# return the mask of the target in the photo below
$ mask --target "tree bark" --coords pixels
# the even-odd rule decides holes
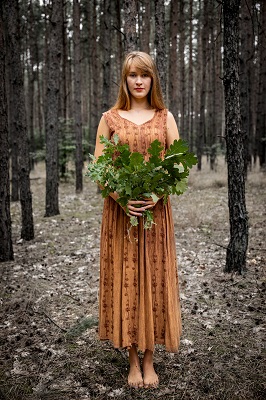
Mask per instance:
[[[34,158],[35,148],[34,125],[34,107],[35,85],[35,76],[36,74],[34,70],[34,66],[36,62],[36,43],[38,42],[38,38],[35,37],[35,24],[34,13],[33,9],[32,0],[30,0],[28,16],[28,33],[29,39],[28,37],[29,43],[29,58],[27,71],[28,73],[28,102],[27,100],[28,108],[27,106],[28,121],[27,125],[29,130],[30,144],[29,148],[30,152],[30,166],[32,170],[34,167]]]
[[[162,91],[163,94],[166,99],[166,88],[167,84],[166,79],[167,75],[166,70],[167,63],[166,62],[166,43],[165,20],[165,9],[164,0],[155,0],[155,38],[156,58],[156,62],[158,70]]]
[[[151,4],[150,0],[145,0],[143,1],[142,14],[142,25],[141,44],[141,51],[145,52],[149,54],[150,40],[150,30],[151,30],[150,26],[151,8]]]
[[[202,56],[202,38],[203,14],[203,6],[201,1],[199,4],[199,9],[197,10],[199,23],[197,25],[194,29],[195,31],[195,35],[198,39],[197,40],[197,47],[195,63],[195,70],[197,73],[195,79],[194,105],[195,115],[194,126],[195,124],[195,145],[198,156],[198,147],[200,140],[199,135],[200,137],[200,116],[201,96],[201,92],[202,72],[203,68],[202,61],[203,57]],[[200,168],[197,166],[198,170]]]
[[[193,0],[190,0],[189,5],[189,73],[188,71],[189,76],[188,83],[188,109],[189,127],[189,131],[188,136],[190,145],[193,150],[194,136],[194,97],[193,86],[194,82],[193,63]]]
[[[62,40],[61,68],[59,90],[60,90],[59,97],[60,107],[59,111],[60,123],[58,131],[59,153],[59,163],[60,177],[65,178],[67,174],[67,152],[66,148],[68,139],[67,138],[67,129],[69,114],[69,109],[68,105],[72,104],[73,100],[72,98],[68,98],[68,90],[72,85],[70,84],[71,80],[68,77],[68,66],[69,62],[68,57],[69,56],[67,31],[68,17],[67,13],[68,3],[64,2],[61,10],[62,18],[62,33],[59,40]]]
[[[257,111],[256,134],[256,147],[257,153],[259,160],[260,167],[265,168],[266,162],[266,100],[265,102],[266,94],[266,6],[265,1],[261,1],[261,19],[259,27],[259,38],[258,42],[259,50],[259,81],[257,101]]]
[[[180,34],[179,47],[180,75],[180,131],[183,138],[187,140],[188,138],[188,133],[185,128],[186,108],[186,88],[185,65],[185,12],[184,7],[185,9],[185,4],[184,0],[179,0],[179,36]]]
[[[117,79],[116,80],[116,87],[114,90],[114,95],[116,98],[118,90],[121,74],[121,70],[123,59],[123,45],[122,41],[121,22],[121,5],[120,7],[121,0],[115,0],[115,2],[111,2],[111,3],[113,7],[113,23],[115,31],[115,40],[116,56],[116,60],[115,64],[116,68],[116,75]],[[112,97],[113,99],[113,95],[112,93]]]
[[[171,112],[172,112],[177,122],[179,113],[178,104],[178,84],[177,61],[177,44],[178,22],[178,3],[174,0],[171,1],[170,24],[170,37],[171,39],[169,53],[170,58],[169,67],[169,85],[168,89],[169,97],[169,108]]]
[[[124,34],[125,32],[124,49],[125,53],[138,50],[137,49],[137,34],[136,30],[137,12],[136,0],[124,0]]]
[[[228,197],[230,228],[230,240],[227,250],[225,272],[237,272],[242,275],[246,267],[246,254],[248,243],[248,220],[245,199],[245,186],[243,133],[241,131],[239,92],[239,50],[238,46],[239,42],[239,12],[240,0],[227,0],[223,6],[224,38],[224,58],[223,62],[224,68],[224,79],[223,77],[225,100],[225,130],[227,150],[228,176]]]
[[[11,200],[14,202],[19,201],[19,183],[18,160],[18,141],[17,134],[15,128],[15,109],[13,89],[12,81],[13,83],[12,74],[12,61],[11,46],[6,46],[6,53],[5,57],[6,71],[6,93],[8,104],[8,125],[9,137],[11,153]],[[3,14],[5,18],[5,9],[3,5]],[[8,19],[4,18],[4,22]]]
[[[5,83],[5,59],[6,51],[4,33],[3,3],[0,6],[0,49],[1,47],[0,56],[0,96],[0,147],[1,151],[0,164],[0,262],[13,260],[14,256],[13,255],[12,236],[11,227],[10,204],[10,195],[9,172],[9,152],[8,129],[7,101]]]
[[[90,20],[91,28],[91,37],[92,39],[90,45],[90,64],[91,84],[90,93],[91,91],[90,101],[90,105],[91,115],[89,123],[89,153],[93,154],[94,152],[96,139],[97,127],[99,123],[100,115],[100,109],[99,100],[101,96],[101,76],[99,76],[99,49],[97,39],[99,33],[97,21],[97,4],[96,0],[88,3]]]
[[[247,176],[248,169],[248,165],[251,165],[251,149],[252,129],[250,132],[252,118],[251,97],[251,85],[252,83],[251,79],[253,66],[253,36],[252,6],[252,0],[241,0],[241,8],[240,51],[239,63],[240,71],[240,100],[241,122],[241,129],[244,140],[244,160],[245,176]]]
[[[8,112],[8,124],[9,136],[11,151],[11,200],[15,202],[19,200],[19,187],[18,164],[18,140],[15,129],[15,122],[14,124],[15,116],[15,109],[13,89],[12,82],[11,65],[12,59],[10,54],[11,50],[10,46],[7,46],[6,53],[6,66],[7,90]]]
[[[82,173],[83,165],[82,137],[81,107],[81,65],[80,42],[80,5],[79,0],[73,0],[73,29],[74,51],[74,122],[75,126],[76,148],[75,162],[76,170],[76,192],[78,193],[83,190],[83,177]]]
[[[69,55],[68,48],[67,26],[68,24],[67,8],[68,4],[65,2],[63,5],[61,12],[62,12],[62,51],[61,62],[62,68],[60,85],[61,99],[60,97],[61,106],[60,115],[63,119],[65,123],[68,117],[69,119],[68,101],[67,102],[68,97],[68,85],[69,83],[67,78],[68,60]],[[74,17],[73,15],[73,26],[74,24]],[[74,25],[73,30],[74,32]],[[74,8],[74,2],[73,5]]]
[[[8,37],[7,44],[10,48],[11,61],[9,74],[12,80],[12,85],[13,103],[15,107],[16,113],[15,117],[12,121],[13,126],[11,129],[15,132],[18,139],[18,155],[20,196],[22,220],[21,237],[26,240],[30,240],[34,238],[34,229],[32,209],[32,196],[30,188],[30,173],[29,148],[27,134],[26,115],[23,78],[22,68],[20,56],[21,55],[20,46],[19,8],[18,0],[4,0],[3,5],[5,9],[5,17]]]
[[[52,0],[52,9],[50,19],[50,36],[49,51],[48,72],[47,83],[45,128],[46,130],[46,209],[45,216],[47,217],[59,214],[59,208],[58,189],[59,185],[58,162],[58,126],[59,110],[60,66],[62,51],[62,42],[61,38],[62,32],[62,10],[63,4],[62,0]]]
[[[207,81],[206,77],[207,67],[208,62],[207,57],[208,39],[209,35],[208,16],[208,12],[209,0],[204,0],[203,9],[203,17],[202,40],[202,58],[201,62],[202,72],[201,86],[200,105],[199,130],[197,138],[197,154],[198,162],[197,166],[198,170],[201,170],[202,166],[203,145],[206,141],[206,120],[205,115],[206,101]]]
[[[209,71],[210,69],[209,78],[209,104],[208,117],[209,121],[208,126],[208,143],[210,158],[210,169],[213,170],[215,169],[215,165],[217,154],[217,148],[216,144],[217,136],[217,118],[216,113],[217,105],[217,91],[216,82],[217,84],[216,75],[216,68],[217,70],[216,61],[216,47],[217,43],[215,39],[215,18],[214,1],[212,0],[209,9],[209,22],[210,40],[211,44],[210,49],[210,56]]]
[[[215,111],[216,119],[216,124],[217,134],[219,139],[218,141],[222,148],[226,147],[225,146],[225,142],[223,138],[224,134],[224,102],[223,83],[221,78],[223,75],[223,68],[222,63],[223,65],[221,50],[222,46],[222,42],[221,25],[220,18],[216,17],[216,48],[215,52],[216,52],[215,56],[216,72],[216,84],[217,90],[216,107]],[[216,8],[216,14],[220,16],[221,14],[222,6],[221,4],[217,10]]]
[[[101,23],[101,38],[102,58],[103,80],[102,99],[102,103],[101,108],[103,112],[109,109],[111,104],[110,97],[110,89],[111,71],[111,67],[110,63],[111,61],[110,57],[111,39],[112,34],[111,29],[110,19],[111,9],[111,4],[110,0],[103,0],[103,12],[101,18],[102,18]]]

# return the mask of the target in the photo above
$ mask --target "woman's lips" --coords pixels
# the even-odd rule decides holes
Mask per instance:
[[[140,92],[141,91],[145,89],[143,88],[135,88],[135,90]]]

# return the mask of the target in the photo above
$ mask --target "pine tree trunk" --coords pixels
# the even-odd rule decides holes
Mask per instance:
[[[216,144],[217,132],[217,126],[216,105],[217,99],[216,76],[216,56],[215,25],[215,14],[214,5],[212,1],[209,14],[210,28],[210,42],[211,40],[210,56],[209,71],[210,69],[209,80],[209,110],[208,115],[209,119],[208,130],[209,148],[210,154],[210,169],[213,170],[215,169],[215,165],[217,154]]]
[[[15,129],[15,123],[14,121],[16,117],[15,112],[14,98],[11,74],[11,53],[10,55],[11,48],[7,45],[6,54],[6,65],[7,89],[8,111],[8,119],[9,135],[11,151],[11,200],[14,202],[19,201],[19,187],[18,164],[18,140]]]
[[[113,7],[113,12],[114,18],[113,16],[115,31],[115,42],[116,60],[115,64],[116,68],[116,82],[117,84],[115,88],[114,86],[114,91],[111,95],[112,100],[113,99],[117,97],[118,90],[121,74],[121,70],[123,59],[123,46],[122,42],[121,23],[121,5],[120,7],[121,0],[115,0],[115,2],[110,1]]]
[[[67,85],[68,85],[67,79],[68,57],[69,56],[68,51],[68,47],[67,26],[68,22],[67,13],[67,3],[64,3],[64,4],[61,11],[62,13],[62,29],[63,27],[62,34],[62,53],[61,62],[62,68],[60,86],[60,90],[61,94],[60,99],[61,106],[60,115],[63,119],[66,124],[66,121],[68,117],[69,117],[67,104],[68,104],[67,100],[68,94],[67,96],[68,89]],[[74,20],[73,23],[74,25]],[[74,26],[73,29],[74,31]]]
[[[27,105],[28,105],[27,110],[28,118],[27,125],[29,130],[30,146],[30,166],[32,170],[34,168],[34,164],[33,157],[35,150],[35,145],[34,140],[35,142],[34,133],[34,74],[32,60],[29,63],[27,70],[28,82],[28,89],[27,94],[28,98]]]
[[[252,131],[250,131],[251,124],[249,119],[252,119],[251,110],[251,69],[253,69],[253,44],[252,40],[253,36],[253,30],[251,14],[252,4],[252,0],[241,0],[241,33],[240,59],[239,57],[240,65],[240,99],[241,121],[241,129],[244,140],[244,160],[245,176],[247,176],[248,169],[248,165],[251,165],[251,145]]]
[[[11,65],[12,63],[11,46],[6,46],[5,64],[6,64],[6,93],[8,104],[8,123],[9,137],[11,152],[11,200],[14,202],[19,201],[19,187],[18,164],[18,140],[15,129],[15,121],[14,123],[16,117],[14,99],[12,80],[12,69]],[[3,15],[5,15],[5,10],[3,6]],[[6,21],[6,18],[3,19]]]
[[[28,118],[28,123],[30,142],[29,148],[30,152],[30,166],[32,170],[34,167],[34,161],[33,157],[35,152],[35,148],[34,125],[34,98],[35,92],[34,88],[35,84],[35,78],[34,65],[36,60],[35,53],[35,41],[38,39],[35,37],[34,20],[34,15],[32,3],[32,0],[30,0],[29,11],[29,24],[28,22],[29,30],[29,53],[30,55],[28,65],[28,103],[27,101],[28,106],[27,110]]]
[[[230,225],[230,239],[227,251],[225,272],[237,272],[241,274],[245,270],[246,264],[246,254],[248,243],[248,220],[245,201],[245,183],[243,135],[240,128],[239,79],[239,67],[238,62],[239,50],[238,46],[239,42],[239,12],[240,0],[229,0],[224,2],[223,9],[224,33],[224,79],[223,77],[225,100],[225,130],[227,150],[228,176],[228,198]]]
[[[48,71],[49,49],[49,9],[47,4],[46,3],[47,0],[43,0],[44,18],[44,45],[43,54],[44,64],[42,74],[42,96],[43,112],[44,116],[43,120],[44,124],[44,137],[45,135],[45,121],[46,115],[45,117],[46,109],[46,99]]]
[[[90,57],[91,84],[91,94],[90,98],[91,106],[90,104],[91,114],[89,130],[89,153],[93,154],[94,152],[96,139],[97,127],[99,123],[100,115],[99,117],[100,109],[99,102],[101,91],[101,80],[98,72],[99,70],[99,52],[97,38],[98,34],[97,15],[97,4],[96,0],[89,2],[89,14],[91,17],[91,27],[92,37]]]
[[[266,94],[266,6],[265,1],[261,1],[261,19],[259,29],[259,88],[257,100],[257,111],[256,134],[256,142],[257,154],[259,158],[259,163],[261,167],[265,168],[266,162],[266,100],[265,102]]]
[[[145,0],[143,1],[142,18],[142,26],[141,45],[141,51],[143,51],[147,53],[149,53],[150,47],[149,49],[150,39],[150,26],[151,8],[151,4],[150,0]]]
[[[1,47],[0,56],[0,106],[0,147],[1,151],[0,164],[0,262],[13,260],[13,252],[11,226],[10,205],[10,194],[9,171],[9,153],[8,130],[7,100],[6,96],[5,79],[5,59],[6,51],[4,33],[3,2],[0,6],[0,49]]]
[[[216,44],[215,53],[216,75],[216,85],[217,89],[215,114],[216,116],[216,123],[217,135],[219,139],[220,144],[224,147],[225,143],[223,138],[224,134],[224,104],[223,85],[221,77],[223,76],[222,65],[222,56],[221,52],[222,44],[222,36],[220,33],[220,18],[216,17]],[[216,10],[217,15],[220,15],[221,13],[220,9]],[[221,4],[219,8],[222,8]]]
[[[188,90],[188,108],[189,116],[188,114],[189,122],[189,132],[188,134],[190,146],[191,146],[193,150],[194,136],[194,103],[193,98],[194,100],[193,86],[194,82],[193,65],[193,0],[190,0],[189,5],[189,67]]]
[[[38,121],[39,141],[39,147],[42,147],[43,145],[44,140],[43,131],[43,115],[42,92],[41,79],[40,68],[39,59],[39,55],[38,53],[38,58],[36,75],[37,85],[37,109]],[[39,48],[37,51],[39,52]]]
[[[48,71],[47,84],[45,121],[46,137],[46,209],[45,216],[48,217],[59,214],[59,208],[58,189],[59,185],[58,162],[58,119],[59,119],[60,67],[62,48],[62,10],[63,4],[62,0],[52,0],[52,9],[50,19],[50,35],[49,52]]]
[[[179,113],[178,104],[178,84],[177,61],[177,44],[178,22],[178,5],[176,1],[172,0],[171,2],[170,23],[170,27],[171,45],[169,51],[170,60],[169,65],[169,87],[168,91],[169,95],[169,108],[171,112],[172,112],[177,122]]]
[[[14,125],[12,128],[18,139],[18,160],[20,196],[22,219],[21,237],[26,240],[30,240],[34,238],[34,230],[32,208],[32,196],[30,188],[30,171],[29,150],[27,134],[26,113],[24,91],[24,86],[22,68],[20,56],[20,39],[19,16],[19,7],[18,0],[6,0],[2,2],[5,9],[5,18],[7,26],[8,39],[7,44],[10,48],[11,61],[9,74],[10,74],[12,81],[12,93],[14,97],[12,102],[14,105],[16,112],[16,117],[12,121]]]
[[[160,79],[162,91],[165,99],[166,97],[166,88],[167,84],[166,79],[167,75],[166,70],[166,43],[165,20],[165,9],[164,0],[155,0],[155,36],[156,58],[156,62]]]
[[[197,167],[201,171],[202,165],[203,146],[206,138],[206,124],[205,111],[206,105],[207,77],[206,73],[207,71],[207,52],[209,31],[208,20],[208,10],[209,0],[204,0],[203,9],[203,17],[202,40],[202,58],[201,62],[202,70],[200,104],[199,130],[197,138],[197,154],[198,162]]]
[[[110,10],[111,4],[110,0],[103,0],[103,12],[101,18],[102,18],[101,23],[101,38],[102,58],[103,80],[102,100],[102,104],[101,108],[103,112],[109,109],[111,104],[110,97],[110,91],[111,71],[111,67],[110,63],[111,61],[110,57],[111,39],[112,34],[111,29],[110,16],[111,8]]]
[[[185,128],[186,101],[186,90],[185,67],[185,20],[184,9],[185,5],[184,0],[179,0],[179,33],[180,37],[179,44],[179,55],[180,69],[179,73],[180,77],[180,116],[181,114],[180,121],[180,130],[181,134],[184,139],[188,139],[187,132]]]
[[[60,106],[59,112],[60,122],[58,135],[59,149],[59,157],[60,161],[59,163],[60,177],[65,178],[67,174],[67,152],[66,148],[67,144],[67,134],[66,134],[68,122],[67,120],[69,116],[69,109],[68,105],[72,103],[72,99],[68,99],[68,84],[71,82],[68,78],[68,62],[69,64],[68,55],[69,55],[68,48],[67,25],[68,24],[67,11],[68,3],[65,1],[61,10],[62,22],[62,34],[60,38],[62,41],[61,71],[60,76],[60,82],[59,86],[60,90],[59,98]],[[69,87],[73,87],[70,83]]]
[[[137,49],[137,36],[136,29],[137,13],[137,9],[136,0],[124,0],[124,30],[125,38],[124,47],[125,53],[138,50]]]
[[[197,73],[195,80],[194,108],[195,112],[195,118],[194,122],[195,126],[195,143],[197,155],[199,155],[198,148],[200,141],[200,116],[201,94],[201,86],[203,65],[202,64],[202,38],[203,14],[202,4],[200,1],[199,5],[199,9],[198,13],[199,23],[195,28],[195,36],[198,38],[197,43],[197,50],[195,64],[195,70]],[[199,166],[196,167],[199,169]],[[201,161],[201,157],[199,160]]]
[[[82,138],[81,106],[81,66],[80,43],[80,7],[79,0],[73,0],[73,29],[74,51],[74,122],[75,126],[76,148],[75,162],[76,170],[76,192],[81,192],[83,188],[83,177],[82,173],[83,165]]]

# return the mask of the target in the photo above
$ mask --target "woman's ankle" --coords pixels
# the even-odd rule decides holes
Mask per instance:
[[[133,346],[128,350],[129,356],[129,361],[130,365],[135,364],[133,365],[138,365],[139,367],[140,363],[140,362],[137,349],[135,345],[131,345]]]
[[[153,352],[150,350],[145,350],[144,356],[143,358],[143,362],[146,363],[146,362],[150,364],[150,363],[153,364]]]

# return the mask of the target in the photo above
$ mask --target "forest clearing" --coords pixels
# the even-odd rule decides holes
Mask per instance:
[[[45,218],[45,165],[40,163],[31,174],[35,236],[34,240],[26,242],[20,239],[20,206],[18,202],[11,203],[11,212],[15,261],[1,263],[1,315],[0,398],[4,400],[64,400],[109,399],[182,399],[257,400],[265,398],[265,291],[265,208],[266,200],[265,185],[266,181],[265,174],[255,169],[247,176],[247,208],[249,215],[250,238],[247,259],[247,270],[244,275],[226,274],[223,271],[229,234],[226,176],[226,165],[222,157],[218,159],[217,172],[210,171],[205,159],[201,173],[193,169],[190,177],[189,190],[182,196],[172,198],[179,271],[183,329],[179,354],[166,353],[162,346],[157,346],[155,353],[155,367],[161,380],[158,389],[130,389],[127,384],[128,363],[126,351],[113,349],[112,344],[97,340],[100,226],[103,201],[94,184],[84,177],[84,191],[80,194],[73,194],[74,180],[60,184],[60,215]]]
[[[266,101],[266,2],[247,0],[3,0],[0,5],[0,291],[1,318],[0,343],[0,400],[172,399],[181,400],[257,400],[266,398],[265,363],[265,307]],[[142,181],[135,188],[128,168],[129,181],[117,174],[100,180],[97,174],[90,176],[110,193],[104,207],[102,234],[100,239],[103,200],[95,185],[85,174],[84,162],[92,152],[101,164],[103,148],[100,135],[110,140],[114,133],[118,134],[122,145],[126,144],[139,160],[151,153],[148,146],[156,139],[163,143],[162,153],[150,170],[158,176],[140,173],[133,161],[133,171]],[[186,150],[164,156],[180,136],[198,157],[189,179],[189,190],[181,196],[172,198],[173,220],[169,202],[163,206],[162,195],[178,193],[186,187]],[[141,213],[146,213],[147,220],[156,222],[150,234],[134,226],[134,241],[127,240],[127,217],[118,202],[124,206],[136,225]],[[170,353],[157,344],[153,363],[154,343],[164,343],[172,352],[177,350],[181,324],[175,265],[176,251],[178,256],[180,297],[183,333],[178,354]],[[162,164],[168,160],[177,182],[172,185]],[[114,348],[112,343],[99,341],[98,336],[113,339],[128,351]],[[141,370],[136,345],[145,351]],[[121,172],[121,165],[117,157],[114,161]],[[154,187],[145,185],[146,177]],[[110,163],[103,172],[111,172]],[[150,388],[132,388],[145,385]]]

